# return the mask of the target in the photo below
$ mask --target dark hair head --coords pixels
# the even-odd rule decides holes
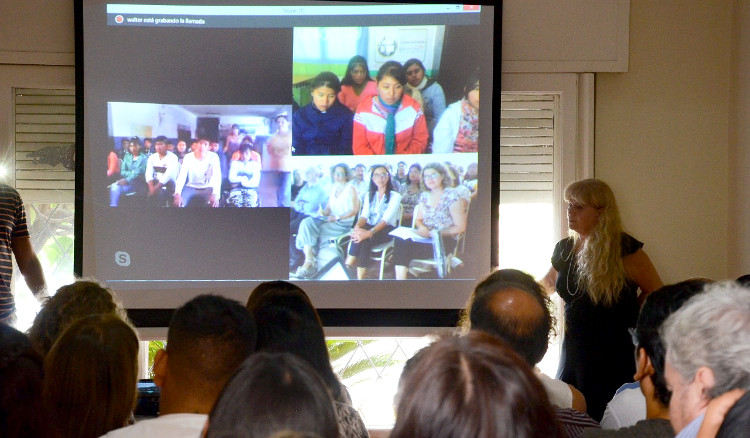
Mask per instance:
[[[671,394],[667,387],[664,375],[664,367],[666,348],[659,332],[663,322],[673,313],[683,306],[687,300],[701,292],[710,281],[705,279],[691,279],[671,285],[667,285],[648,295],[640,310],[634,335],[637,340],[638,348],[643,348],[651,361],[654,371],[651,377],[655,391],[655,396],[665,408],[669,405]]]
[[[421,60],[414,58],[412,58],[408,60],[403,64],[404,71],[405,70],[409,69],[412,65],[418,65],[421,69],[422,71],[426,73],[426,70]]]
[[[337,76],[333,73],[329,71],[325,71],[318,74],[313,80],[310,88],[311,92],[320,87],[325,87],[333,89],[335,93],[339,92],[341,88],[341,84]]]
[[[158,143],[160,142],[166,144],[168,141],[166,137],[162,135],[155,138],[154,143]]]
[[[7,325],[0,323],[0,430],[5,438],[13,438],[47,436],[49,432],[47,430],[48,423],[41,415],[44,411],[42,404],[42,393],[44,374],[42,357],[34,350],[30,341],[26,335]]]
[[[344,170],[346,174],[346,181],[351,181],[352,177],[352,173],[351,168],[344,162],[336,164],[330,168],[331,178],[332,182],[334,180],[334,176],[335,170],[339,168]]]
[[[252,151],[253,149],[253,145],[251,141],[247,142],[243,139],[238,149],[241,155],[248,151]]]
[[[376,184],[374,183],[372,175],[374,175],[375,169],[383,169],[388,175],[388,180],[386,186],[385,193],[384,202],[388,203],[390,200],[390,194],[392,190],[393,192],[392,176],[390,172],[385,164],[376,164],[371,167],[371,176],[369,184],[369,189],[368,194],[371,206],[373,205],[376,194],[378,189]]]
[[[386,61],[380,68],[376,77],[377,82],[380,82],[383,78],[387,76],[392,78],[398,81],[402,85],[406,85],[406,76],[405,69],[399,62],[395,61]]]
[[[551,303],[540,284],[529,274],[513,269],[502,269],[492,273],[479,283],[470,297],[464,323],[465,328],[482,330],[499,337],[505,341],[533,367],[542,360],[547,350],[550,335],[553,331],[554,321],[550,311]]]
[[[464,82],[463,89],[464,98],[468,98],[468,93],[480,86],[480,73],[478,68],[474,70],[466,77]]]
[[[332,399],[328,393],[325,385],[315,371],[307,363],[290,353],[255,353],[246,360],[227,384],[209,415],[207,437],[233,437],[264,438],[274,436],[280,432],[288,432],[297,433],[302,436],[326,438],[339,436],[338,425]]]
[[[111,430],[125,426],[136,404],[138,369],[138,340],[134,329],[119,317],[109,314],[100,314],[86,317],[74,322],[55,343],[45,359],[44,405],[60,438],[98,437]]]
[[[139,137],[138,136],[134,136],[129,139],[129,143],[138,145],[140,148],[141,142],[141,141]]]
[[[47,354],[53,344],[64,330],[74,322],[83,317],[95,314],[115,314],[123,319],[127,318],[126,313],[119,300],[110,289],[104,287],[98,282],[91,280],[78,280],[73,283],[60,287],[55,294],[45,302],[37,315],[29,332],[29,336],[33,345],[43,356]]]
[[[179,379],[181,385],[190,388],[191,392],[200,393],[210,400],[215,400],[221,389],[239,366],[256,348],[257,329],[251,314],[238,302],[216,295],[201,295],[192,299],[176,310],[170,322],[167,337],[168,366],[171,375]]]
[[[460,337],[446,337],[430,345],[418,361],[403,387],[402,395],[397,408],[396,423],[391,434],[391,438],[422,437],[444,438],[465,437],[488,438],[503,438],[560,437],[561,433],[553,409],[548,400],[545,390],[528,365],[509,347],[499,339],[483,332],[476,331]]]
[[[746,274],[741,276],[736,279],[736,282],[743,286],[750,286],[750,274]]]
[[[355,55],[350,59],[344,76],[341,82],[342,85],[346,85],[351,86],[355,84],[352,77],[352,71],[355,67],[359,65],[363,67],[365,71],[366,77],[366,81],[371,81],[372,79],[370,76],[367,61],[365,58],[359,55]]]
[[[297,355],[313,367],[327,385],[335,400],[343,397],[340,384],[331,366],[322,325],[317,312],[305,292],[294,284],[283,281],[272,281],[262,283],[255,288],[248,299],[247,308],[254,317],[258,328],[257,351],[290,352]]]
[[[750,391],[748,391],[738,400],[728,412],[715,438],[746,438],[750,428]]]

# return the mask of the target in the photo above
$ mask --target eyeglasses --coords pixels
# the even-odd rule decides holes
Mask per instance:
[[[637,348],[639,345],[639,340],[637,334],[636,328],[628,328],[628,333],[630,334],[633,345]]]
[[[339,176],[341,177],[346,176],[346,173],[342,172],[334,172],[333,175],[335,176]]]
[[[440,173],[434,172],[436,173],[425,173],[423,176],[425,180],[429,179],[433,179],[433,180],[438,178],[441,176]]]
[[[389,174],[387,173],[373,173],[372,176],[374,178],[385,178],[389,176]]]

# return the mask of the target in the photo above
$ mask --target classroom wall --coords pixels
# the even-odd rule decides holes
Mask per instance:
[[[630,45],[629,68],[626,73],[599,73],[596,77],[595,175],[609,183],[616,194],[626,228],[647,245],[643,248],[651,257],[666,284],[695,276],[722,279],[728,277],[728,212],[730,180],[728,173],[730,119],[731,71],[732,1],[706,0],[686,2],[679,0],[632,0],[630,14]],[[747,204],[738,210],[747,211]]]

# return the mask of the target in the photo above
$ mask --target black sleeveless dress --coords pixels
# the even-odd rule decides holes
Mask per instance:
[[[577,264],[575,258],[572,237],[559,242],[555,247],[551,261],[558,274],[555,288],[565,304],[565,323],[564,338],[557,377],[579,389],[586,398],[588,414],[599,422],[607,405],[621,384],[634,381],[635,361],[634,349],[628,329],[636,325],[639,309],[637,298],[638,285],[629,281],[620,292],[618,300],[610,306],[594,305],[585,289],[578,285]],[[628,234],[622,233],[622,257],[630,255],[642,248],[643,244]]]

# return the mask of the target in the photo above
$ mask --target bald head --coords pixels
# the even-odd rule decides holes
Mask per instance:
[[[469,313],[469,320],[471,329],[483,330],[501,338],[507,342],[532,366],[536,365],[543,357],[546,352],[552,325],[552,319],[547,302],[547,298],[540,286],[529,275],[513,271],[504,275],[503,271],[498,271],[479,284],[475,290]],[[510,273],[515,278],[508,279]]]

